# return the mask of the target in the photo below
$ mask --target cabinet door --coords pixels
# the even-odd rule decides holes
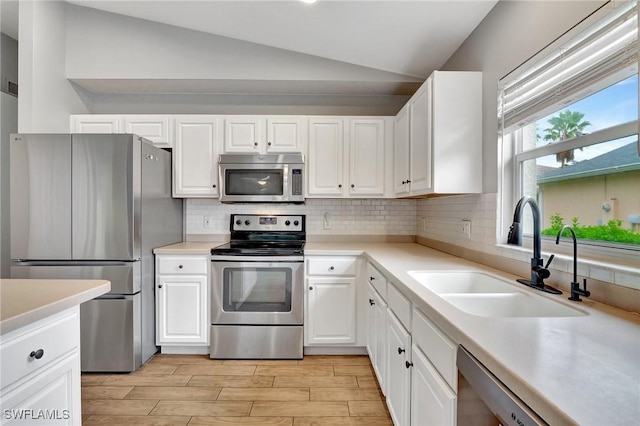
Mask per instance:
[[[52,420],[46,421],[41,418],[30,420],[22,416],[22,421],[18,421],[20,414],[31,413],[35,416],[42,412],[55,420],[54,424],[67,425],[77,425],[82,423],[81,404],[80,355],[77,349],[61,360],[57,360],[52,366],[40,371],[18,387],[9,391],[3,390],[1,408],[3,415],[3,423],[14,424],[13,420],[18,424],[52,424]]]
[[[124,133],[130,133],[135,134],[151,141],[155,146],[163,148],[172,148],[173,146],[170,136],[171,133],[169,116],[164,115],[125,115],[123,119],[124,125]]]
[[[409,193],[410,170],[409,163],[410,155],[409,148],[410,140],[409,136],[410,126],[410,122],[409,115],[410,105],[406,104],[395,117],[394,134],[394,154],[393,189],[396,196],[403,196]]]
[[[409,121],[410,127],[409,137],[410,141],[410,191],[411,195],[418,195],[425,194],[431,191],[432,187],[432,88],[431,84],[432,79],[431,76],[414,96],[410,102],[410,117]]]
[[[156,289],[157,311],[157,345],[169,343],[207,343],[208,329],[208,324],[206,312],[207,306],[207,276],[189,275],[183,276],[159,276]]]
[[[386,394],[386,379],[385,375],[386,369],[386,316],[387,306],[384,300],[380,297],[371,284],[368,284],[368,332],[367,347],[373,368],[376,375],[383,394]]]
[[[308,344],[355,343],[356,339],[356,293],[355,278],[351,277],[343,278],[311,278],[307,279],[308,320],[305,325]]]
[[[100,134],[123,133],[121,128],[119,115],[111,115],[89,114],[87,115],[72,115],[70,118],[70,125],[71,133],[91,133]]]
[[[387,310],[387,349],[386,354],[388,358],[387,363],[388,368],[387,375],[387,404],[394,424],[399,425],[410,425],[411,360],[411,337],[389,308]]]
[[[309,124],[310,128],[309,151],[309,160],[307,169],[308,179],[308,196],[335,196],[340,197],[344,195],[343,173],[344,169],[344,144],[343,119],[311,119]]]
[[[422,352],[414,345],[412,349],[412,362],[413,362],[411,382],[411,425],[420,426],[436,425],[441,426],[449,425],[454,426],[456,423],[456,395],[441,377]]]
[[[174,180],[173,197],[218,197],[218,134],[219,119],[205,116],[199,118],[184,117],[176,118],[175,125],[176,130],[175,147],[173,151]]]
[[[306,128],[304,119],[296,117],[271,117],[267,119],[267,141],[266,152],[305,152],[306,136]]]
[[[385,136],[384,119],[352,119],[350,123],[349,142],[349,195],[384,195],[385,174],[384,170]]]
[[[224,148],[224,153],[265,153],[265,139],[264,135],[265,119],[252,116],[232,116],[230,117],[225,117],[225,125]]]

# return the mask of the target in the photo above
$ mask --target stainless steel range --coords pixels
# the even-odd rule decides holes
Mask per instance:
[[[210,359],[303,359],[303,305],[305,222],[305,215],[230,215],[231,242],[211,249],[212,258],[211,337]]]

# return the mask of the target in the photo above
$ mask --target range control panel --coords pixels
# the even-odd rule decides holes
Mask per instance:
[[[270,231],[304,231],[305,227],[305,215],[237,215],[231,214],[231,231],[257,231],[261,232]]]

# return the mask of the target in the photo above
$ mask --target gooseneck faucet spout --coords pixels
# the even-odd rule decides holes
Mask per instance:
[[[521,224],[524,208],[527,204],[531,207],[533,218],[533,255],[531,261],[531,275],[530,280],[518,279],[517,281],[521,283],[546,292],[556,294],[561,294],[561,291],[545,284],[543,280],[550,276],[550,272],[548,268],[554,256],[552,254],[545,266],[541,253],[541,215],[539,207],[535,200],[529,196],[524,196],[518,202],[515,208],[513,222],[508,233],[507,244],[522,246],[522,233]]]
[[[588,279],[584,278],[584,289],[580,289],[580,285],[577,281],[577,241],[575,232],[573,228],[568,225],[564,225],[558,233],[556,240],[556,245],[560,243],[560,238],[563,234],[565,230],[569,230],[571,234],[573,241],[573,279],[571,283],[571,296],[567,299],[574,301],[582,301],[579,296],[589,297],[590,293],[587,289],[587,280]]]

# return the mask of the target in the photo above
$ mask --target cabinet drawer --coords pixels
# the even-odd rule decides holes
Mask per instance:
[[[374,267],[371,263],[367,263],[367,279],[374,287],[384,300],[388,299],[387,298],[387,283],[386,279],[383,274]]]
[[[201,257],[185,256],[163,256],[158,258],[158,274],[207,274],[207,269],[210,263],[205,255]]]
[[[411,302],[403,295],[402,295],[392,283],[388,283],[387,290],[387,303],[389,307],[395,314],[407,330],[411,330]]]
[[[325,257],[321,258],[307,258],[307,275],[327,275],[331,276],[336,275],[346,275],[355,276],[357,271],[356,262],[356,258],[347,258]]]
[[[440,374],[453,390],[457,390],[457,376],[456,357],[457,345],[447,337],[422,313],[418,310],[414,308],[413,315],[412,334],[414,342],[427,357]]]
[[[75,307],[11,333],[0,340],[0,357],[2,361],[0,369],[1,373],[0,385],[2,389],[28,375],[49,365],[64,355],[79,350],[80,335],[78,307]],[[36,360],[35,353],[42,349],[42,357]],[[33,352],[34,356],[29,355]]]

